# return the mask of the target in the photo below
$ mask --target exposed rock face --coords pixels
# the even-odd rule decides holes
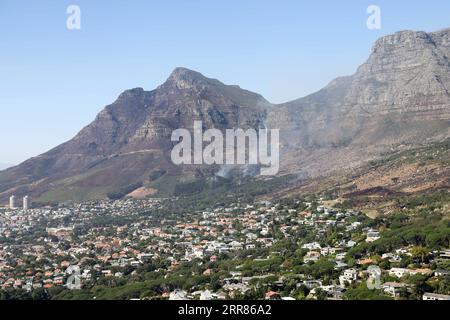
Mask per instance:
[[[75,199],[102,197],[109,191],[116,190],[120,187],[147,181],[150,174],[156,170],[161,170],[177,176],[201,174],[201,169],[192,166],[182,167],[172,165],[169,155],[173,145],[170,139],[173,130],[180,128],[192,128],[195,120],[201,120],[206,128],[260,128],[266,116],[265,108],[271,105],[261,96],[241,89],[237,86],[227,86],[217,80],[207,78],[199,73],[183,68],[176,68],[164,84],[150,92],[137,88],[123,92],[114,103],[102,110],[93,122],[83,129],[71,140],[44,154],[23,163],[0,174],[0,197],[5,198],[11,193],[38,196],[50,190],[56,190],[58,199],[70,199],[73,193],[80,194]],[[210,175],[213,168],[204,168]]]
[[[279,110],[269,113],[270,126],[286,128],[282,135],[284,139],[284,168],[291,170],[299,164],[310,173],[317,174],[344,167],[351,167],[380,153],[441,138],[450,134],[450,62],[448,58],[450,46],[450,29],[432,33],[405,31],[379,39],[376,43],[367,62],[360,66],[355,75],[334,80],[327,87],[312,95],[280,106]]]
[[[382,153],[441,139],[450,135],[450,29],[432,33],[406,31],[382,38],[376,42],[369,58],[353,76],[336,79],[320,91],[304,98],[280,105],[272,105],[259,95],[234,86],[228,86],[190,70],[182,68],[175,69],[166,82],[156,89],[148,92],[138,88],[123,92],[115,102],[101,111],[95,120],[71,140],[42,155],[0,173],[0,199],[4,199],[13,193],[38,196],[49,191],[57,194],[57,199],[79,199],[105,197],[106,192],[123,186],[147,181],[150,174],[157,169],[178,177],[213,174],[212,169],[174,166],[170,160],[170,151],[173,145],[169,138],[173,130],[179,128],[192,128],[194,120],[201,120],[206,128],[257,128],[265,125],[281,129],[281,173],[300,173],[304,176],[326,175],[335,170],[354,168]]]

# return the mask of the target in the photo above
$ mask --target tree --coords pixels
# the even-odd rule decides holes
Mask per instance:
[[[429,276],[418,274],[410,276],[409,276],[406,281],[408,283],[412,285],[412,295],[413,293],[415,299],[420,299],[425,292],[429,292],[433,290],[432,289],[431,287],[427,282]]]
[[[416,246],[411,249],[411,253],[414,260],[417,260],[423,263],[425,263],[428,257],[429,253],[428,249],[424,247],[420,246]]]
[[[372,290],[368,289],[365,283],[361,283],[358,287],[354,288],[349,288],[344,295],[344,299],[349,300],[391,300],[388,296],[384,295],[382,291],[380,290]]]
[[[326,300],[327,296],[326,292],[320,288],[317,288],[315,291],[315,296],[317,300]]]
[[[43,288],[37,288],[33,290],[31,296],[33,300],[47,300],[49,299],[49,295],[47,291]]]

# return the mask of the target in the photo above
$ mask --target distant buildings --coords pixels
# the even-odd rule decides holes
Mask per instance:
[[[48,236],[52,236],[57,238],[60,239],[70,239],[73,233],[73,228],[71,227],[64,227],[60,228],[46,228],[46,233],[47,231]]]
[[[27,210],[29,209],[30,201],[29,203],[30,199],[29,196],[25,196],[23,199],[23,210]]]
[[[18,208],[16,204],[16,197],[17,196],[13,195],[9,198],[9,208],[13,210]],[[23,196],[23,210],[27,210],[30,209],[31,201],[30,203],[30,198],[29,196],[25,196],[24,198]]]
[[[379,239],[380,239],[380,233],[377,231],[370,229],[367,234],[366,242],[373,242]]]
[[[12,195],[9,200],[9,205],[10,209],[16,209],[16,197],[13,195]]]

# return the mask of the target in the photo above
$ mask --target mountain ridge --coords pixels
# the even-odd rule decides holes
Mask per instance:
[[[280,129],[281,149],[281,174],[297,174],[303,177],[313,177],[358,167],[384,153],[394,150],[406,149],[417,144],[442,140],[450,136],[450,28],[431,33],[410,31],[403,31],[377,39],[367,60],[353,75],[334,79],[324,88],[305,97],[281,104],[272,104],[259,94],[206,77],[198,72],[181,67],[175,68],[165,82],[152,91],[136,88],[123,91],[114,102],[104,108],[90,124],[85,127],[72,139],[41,155],[0,173],[0,200],[5,200],[12,192],[18,195],[29,194],[45,199],[85,199],[106,197],[107,193],[128,186],[138,186],[152,190],[175,181],[213,177],[221,168],[217,166],[181,167],[172,164],[169,156],[171,147],[170,136],[173,130],[179,128],[191,128],[195,120],[202,121],[205,128],[256,128],[267,127]],[[162,172],[163,183],[150,179],[154,172]]]

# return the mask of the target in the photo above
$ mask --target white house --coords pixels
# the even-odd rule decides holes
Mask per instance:
[[[339,278],[340,285],[345,288],[345,284],[348,283],[350,284],[354,282],[358,279],[358,274],[356,269],[350,268],[352,269],[345,269],[343,273]]]
[[[439,300],[443,300],[447,301],[450,300],[450,295],[439,294],[431,293],[424,293],[422,300],[434,301]]]
[[[187,292],[183,290],[176,290],[172,292],[171,291],[169,298],[169,300],[191,300],[188,297]]]
[[[403,283],[393,282],[387,282],[382,285],[382,287],[383,291],[389,295],[393,297],[398,297],[401,289],[406,287],[407,285]]]
[[[369,230],[367,233],[366,242],[373,242],[379,239],[380,239],[380,235],[378,231],[373,230]]]
[[[398,278],[401,278],[406,275],[409,274],[409,270],[405,268],[392,268],[389,270],[389,274],[390,276],[394,276]]]
[[[311,242],[313,243],[308,243],[303,245],[302,248],[302,249],[315,250],[319,250],[321,249],[321,245],[317,242]]]

